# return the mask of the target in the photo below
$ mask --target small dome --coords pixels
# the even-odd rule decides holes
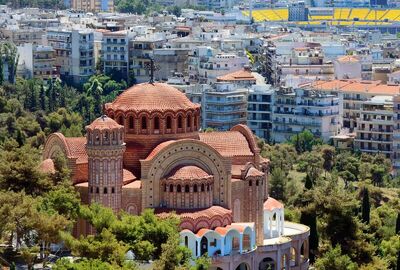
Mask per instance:
[[[171,180],[176,180],[183,179],[187,180],[202,179],[211,177],[210,175],[200,168],[196,166],[184,166],[172,171],[170,175],[171,176],[166,177]]]
[[[264,206],[264,210],[271,211],[275,210],[276,209],[282,209],[284,208],[283,204],[278,201],[275,199],[271,197],[267,197],[269,198],[264,202],[263,208]]]
[[[143,83],[134,86],[126,90],[120,95],[116,99],[114,102],[106,104],[106,110],[123,111],[129,111],[140,112],[144,111],[151,112],[156,111],[160,112],[169,111],[174,111],[192,109],[196,109],[200,107],[200,105],[193,103],[181,92],[177,89],[167,84],[161,83]]]
[[[112,119],[104,115],[95,120],[89,125],[85,128],[87,129],[94,130],[96,129],[99,130],[103,130],[110,129],[108,130],[116,129],[120,129],[124,127],[120,125]]]

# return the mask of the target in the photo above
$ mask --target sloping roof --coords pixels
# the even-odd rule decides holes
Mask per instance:
[[[260,171],[253,167],[252,167],[250,168],[249,168],[248,172],[247,170],[246,178],[249,177],[253,177],[262,176],[265,174],[261,172]]]
[[[246,69],[241,70],[237,71],[218,77],[217,76],[217,81],[256,81],[256,78],[253,76],[251,71]]]
[[[263,208],[264,206],[264,210],[271,211],[275,210],[276,209],[282,209],[284,207],[282,203],[281,203],[275,199],[271,197],[267,197],[269,198],[264,202]]]
[[[71,157],[76,158],[77,158],[77,163],[86,163],[88,162],[88,158],[85,146],[86,142],[86,137],[65,137],[65,141],[69,150],[70,154]]]
[[[212,206],[209,208],[201,210],[197,209],[176,209],[158,208],[154,209],[159,217],[163,218],[168,216],[173,212],[174,212],[181,217],[179,218],[191,219],[195,220],[200,218],[204,218],[209,219],[215,216],[220,216],[231,215],[232,211],[228,209],[224,208],[220,206]]]
[[[379,81],[354,80],[343,80],[317,81],[313,83],[307,84],[316,90],[337,91],[353,93],[367,93],[377,95],[396,95],[400,94],[400,85],[391,85],[383,84]]]
[[[197,179],[201,179],[210,177],[210,175],[206,172],[200,168],[196,166],[182,166],[184,167],[179,167],[172,171],[168,177],[166,178],[171,179],[185,179],[190,180]]]
[[[102,116],[94,120],[90,125],[86,126],[86,129],[95,130],[103,130],[122,129],[123,127],[123,126],[118,124],[117,122],[110,118],[105,115]]]
[[[215,149],[223,156],[229,157],[238,156],[254,156],[250,148],[245,136],[241,133],[237,131],[227,131],[225,132],[207,132],[199,134],[200,140],[201,141],[209,145]]]

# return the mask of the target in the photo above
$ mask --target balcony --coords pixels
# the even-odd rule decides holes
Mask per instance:
[[[274,118],[273,123],[276,123],[286,125],[291,125],[307,127],[307,126],[320,127],[321,125],[321,123],[319,122],[307,122],[295,120],[291,121],[285,121],[281,119],[275,119]]]

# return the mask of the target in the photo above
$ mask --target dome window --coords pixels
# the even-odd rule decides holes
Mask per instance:
[[[147,129],[147,120],[145,116],[144,115],[141,119],[141,127],[143,130]]]

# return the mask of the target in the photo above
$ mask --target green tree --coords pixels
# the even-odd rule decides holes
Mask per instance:
[[[298,153],[303,153],[307,151],[311,151],[312,150],[314,146],[323,144],[322,140],[318,138],[317,137],[316,139],[310,130],[305,130],[302,132],[292,136],[289,140],[288,142],[293,145]]]
[[[270,179],[270,196],[278,200],[281,200],[283,201],[287,198],[285,197],[286,191],[287,181],[287,177],[281,168],[274,168],[272,171]]]
[[[367,224],[369,224],[370,220],[370,206],[369,193],[367,188],[364,188],[362,194],[363,192],[362,205],[362,221]]]
[[[310,260],[313,263],[315,260],[318,250],[319,242],[319,238],[317,228],[317,218],[316,213],[309,212],[309,210],[304,210],[301,214],[300,223],[309,226],[310,228],[309,246]]]
[[[372,181],[375,186],[382,186],[385,178],[386,177],[386,173],[384,168],[383,167],[378,165],[374,165],[371,171],[372,175],[371,174]]]
[[[335,248],[332,248],[327,252],[320,258],[317,259],[315,265],[316,269],[321,270],[354,270],[358,268],[356,263],[352,262],[349,256],[342,254],[342,252],[340,246],[336,246]]]
[[[335,150],[335,148],[331,146],[324,145],[321,149],[323,161],[323,167],[326,172],[331,172],[334,166]]]

